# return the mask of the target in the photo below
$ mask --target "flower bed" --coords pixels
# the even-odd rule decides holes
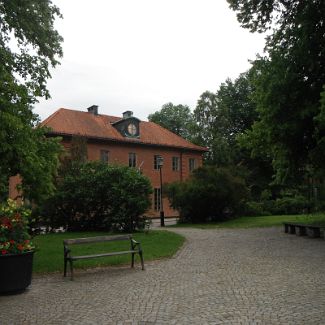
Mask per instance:
[[[31,251],[35,249],[30,240],[30,236],[28,232],[28,217],[30,217],[31,211],[22,206],[18,206],[14,201],[9,199],[6,204],[0,206],[0,251],[1,255],[14,254],[20,254]]]

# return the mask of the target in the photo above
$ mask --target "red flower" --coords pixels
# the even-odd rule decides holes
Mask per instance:
[[[7,250],[3,250],[1,251],[2,255],[3,255],[7,254]]]
[[[17,248],[18,250],[22,251],[24,249],[23,245],[19,244],[18,243]]]
[[[13,228],[12,227],[12,225],[10,219],[6,217],[3,217],[1,221],[4,226],[9,229]]]
[[[13,240],[8,241],[11,243],[9,244],[14,244],[16,242]]]

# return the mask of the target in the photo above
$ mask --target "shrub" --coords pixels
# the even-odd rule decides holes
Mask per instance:
[[[282,197],[275,200],[274,205],[273,214],[299,214],[303,213],[311,208],[310,202],[303,196],[301,195],[296,195],[292,197],[286,196]]]
[[[248,201],[245,205],[245,215],[250,216],[260,216],[267,215],[266,211],[264,209],[264,204],[261,202],[252,201]]]
[[[124,166],[115,166],[104,164],[100,162],[88,162],[83,164],[72,164],[71,168],[65,172],[64,178],[60,180],[58,186],[56,194],[43,206],[42,212],[45,221],[53,227],[63,226],[69,230],[103,230],[108,231],[112,230],[127,231],[132,231],[142,225],[141,215],[149,208],[150,204],[149,196],[152,191],[150,181],[144,176],[139,173],[136,169]]]
[[[30,236],[28,232],[28,218],[30,217],[31,211],[23,206],[18,206],[15,201],[9,199],[8,201],[0,206],[0,255],[15,254],[21,254],[35,249],[30,241]]]
[[[313,208],[313,204],[304,196],[295,190],[288,190],[280,192],[280,197],[271,200],[270,195],[262,196],[260,202],[251,201],[246,203],[246,215],[250,216],[261,215],[276,215],[299,214],[304,213],[311,210]]]
[[[181,222],[194,222],[192,223],[223,220],[238,215],[243,206],[243,201],[249,194],[242,178],[233,176],[228,170],[211,166],[207,166],[196,169],[186,182],[178,182],[170,184],[166,187],[166,192],[173,208],[179,209]]]

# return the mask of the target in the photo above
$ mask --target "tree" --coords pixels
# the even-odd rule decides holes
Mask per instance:
[[[239,214],[245,199],[247,198],[248,192],[243,179],[239,177],[235,176],[226,169],[213,166],[204,166],[195,170],[189,179],[183,182],[179,182],[168,184],[166,191],[172,206],[180,211],[180,217],[182,222],[192,222],[194,223],[212,221],[220,221],[231,216],[233,217]]]
[[[57,139],[46,139],[44,135],[46,131],[39,127],[35,128],[38,122],[38,117],[32,112],[32,105],[37,101],[37,97],[50,97],[46,85],[46,80],[50,77],[49,66],[55,67],[58,63],[57,58],[62,56],[62,50],[61,46],[62,38],[53,28],[55,16],[61,17],[59,9],[49,1],[39,1],[35,0],[25,1],[8,1],[0,0],[0,123],[1,127],[0,134],[0,182],[5,185],[1,186],[0,190],[4,190],[8,183],[8,178],[18,173],[22,176],[23,182],[24,195],[34,199],[40,199],[50,193],[53,188],[53,175],[57,166],[59,151],[60,147]]]
[[[317,170],[321,171],[322,174],[324,174],[324,170],[323,166],[325,159],[325,86],[323,87],[323,91],[321,94],[320,106],[320,110],[319,114],[315,117],[316,130],[315,131],[315,139],[317,142],[317,144],[313,150],[311,154],[313,164]]]
[[[55,195],[48,200],[43,207],[43,215],[51,221],[51,226],[57,227],[61,226],[68,227],[69,230],[115,230],[132,231],[136,228],[141,227],[142,223],[141,215],[145,213],[150,206],[151,202],[149,196],[152,191],[150,182],[148,178],[138,172],[136,169],[124,166],[116,166],[110,165],[100,162],[92,162],[82,163],[74,162],[66,172],[64,178],[60,179]]]
[[[258,72],[254,81],[255,91],[255,99],[260,120],[255,123],[249,135],[251,142],[260,143],[261,135],[263,143],[260,147],[268,148],[268,154],[271,155],[276,173],[275,182],[283,184],[292,184],[302,182],[307,170],[313,169],[316,165],[314,160],[316,151],[320,153],[323,149],[321,140],[325,131],[320,129],[321,111],[320,99],[325,77],[325,43],[324,39],[325,29],[325,2],[321,0],[306,1],[300,0],[285,1],[275,0],[268,1],[256,0],[228,0],[231,8],[237,11],[237,16],[243,27],[248,28],[252,31],[264,31],[273,27],[273,32],[266,39],[266,56],[257,58],[254,64]]]
[[[186,105],[175,105],[171,103],[167,103],[162,106],[161,110],[149,115],[148,118],[149,121],[156,123],[178,135],[186,139],[191,140],[191,137],[193,125],[193,117],[189,107]]]
[[[194,112],[194,117],[198,127],[198,132],[196,133],[197,141],[205,145],[210,149],[207,158],[209,163],[225,166],[239,163],[242,159],[237,142],[237,137],[241,134],[248,130],[257,118],[256,106],[251,97],[253,92],[253,88],[250,79],[251,72],[242,73],[235,81],[228,79],[222,84],[216,93],[206,91],[201,95]]]
[[[81,164],[87,162],[88,158],[87,147],[87,138],[80,136],[74,135],[71,139],[71,145],[69,149],[64,151],[60,156],[60,165],[58,171],[58,179],[56,179],[56,182],[60,181],[60,178],[65,177],[65,173],[70,173],[73,165],[77,164]]]

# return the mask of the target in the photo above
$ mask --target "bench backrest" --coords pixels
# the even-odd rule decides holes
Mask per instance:
[[[83,238],[69,239],[63,240],[64,245],[84,244],[91,243],[107,242],[112,241],[113,241],[131,240],[133,235],[119,235],[117,236],[105,236],[91,237]]]

